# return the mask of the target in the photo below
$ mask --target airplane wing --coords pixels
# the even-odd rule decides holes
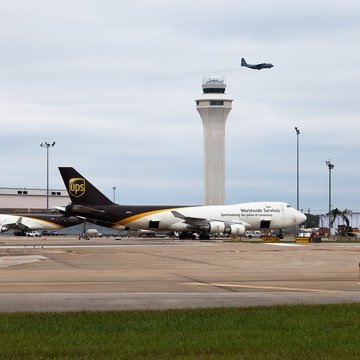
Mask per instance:
[[[29,231],[30,229],[29,227],[22,223],[22,217],[19,217],[16,222],[10,223],[3,223],[1,226],[1,232],[4,232],[10,230],[14,230]]]
[[[209,220],[205,218],[187,217],[177,211],[173,210],[174,211],[171,211],[174,216],[175,217],[184,220],[185,223],[188,224],[198,226],[204,225],[208,224]]]
[[[78,205],[72,205],[72,211],[84,214],[93,215],[102,215],[106,213],[106,211],[88,206]]]
[[[106,227],[111,228],[115,225],[113,224],[115,223],[101,219],[97,219],[96,216],[103,216],[106,212],[105,210],[97,209],[92,207],[81,205],[69,205],[65,207],[57,206],[53,207],[65,216],[70,218],[74,218],[82,220],[83,222],[87,222]],[[80,216],[73,212],[78,212],[82,214]],[[116,229],[120,229],[119,225]],[[123,228],[126,229],[126,227]]]
[[[66,207],[64,206],[54,206],[53,209],[55,209],[59,211],[61,213],[65,213],[66,211]]]
[[[29,230],[30,230],[30,228],[22,223],[22,217],[19,217],[19,218],[16,223],[15,225],[17,229],[24,230],[22,231]]]
[[[69,214],[72,215],[75,213],[80,213],[86,215],[102,215],[106,213],[106,211],[104,210],[98,209],[93,207],[81,205],[69,205],[65,207],[59,206],[55,206],[54,209],[56,209],[61,213],[65,215]],[[81,216],[75,215],[74,216],[81,218]]]

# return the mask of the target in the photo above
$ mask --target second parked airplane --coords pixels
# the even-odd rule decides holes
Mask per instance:
[[[14,235],[24,235],[28,232],[32,230],[57,230],[79,224],[83,222],[83,220],[71,215],[70,217],[57,214],[37,214],[27,213],[25,214],[0,214],[0,233],[5,232],[10,230],[14,230]]]
[[[196,206],[169,206],[119,205],[112,202],[72,167],[58,167],[72,202],[65,210],[65,214],[84,217],[89,221],[105,226],[117,229],[127,228],[132,229],[174,231],[180,232],[183,237],[199,232],[201,239],[207,239],[211,233],[221,233],[242,236],[246,230],[270,229],[281,229],[301,224],[306,220],[306,216],[289,205],[283,202],[256,202],[228,205]]]

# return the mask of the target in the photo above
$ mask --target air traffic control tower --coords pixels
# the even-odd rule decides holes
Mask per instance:
[[[203,163],[204,185],[204,205],[220,205],[224,204],[225,196],[225,126],[227,117],[232,107],[232,100],[225,94],[226,84],[224,79],[216,78],[209,78],[204,80],[202,85],[203,93],[196,101],[196,107],[202,119],[203,125]]]

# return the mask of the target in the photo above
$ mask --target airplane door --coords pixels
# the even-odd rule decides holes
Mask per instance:
[[[158,221],[150,220],[149,223],[148,228],[154,230],[158,229],[159,227],[159,225],[160,221]]]
[[[269,229],[270,227],[271,220],[262,220],[260,224],[260,229]]]

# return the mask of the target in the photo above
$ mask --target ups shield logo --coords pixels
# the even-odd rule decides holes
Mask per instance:
[[[69,181],[69,192],[72,196],[76,197],[80,197],[85,194],[85,179],[81,178],[71,178]]]

